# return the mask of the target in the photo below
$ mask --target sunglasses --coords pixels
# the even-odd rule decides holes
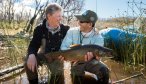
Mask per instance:
[[[78,21],[81,23],[91,23],[88,21]]]

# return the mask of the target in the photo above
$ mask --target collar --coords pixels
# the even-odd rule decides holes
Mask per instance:
[[[53,34],[54,34],[59,31],[60,31],[60,26],[56,27],[58,28],[53,28],[49,27],[49,25],[47,21],[46,22],[46,27],[50,33],[51,32]]]
[[[95,33],[95,29],[93,28],[90,32],[86,33],[85,32],[81,32],[81,33],[84,37],[88,37],[94,35]]]

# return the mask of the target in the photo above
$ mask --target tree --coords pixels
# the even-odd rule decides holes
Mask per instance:
[[[73,15],[79,13],[82,9],[84,5],[84,1],[86,0],[53,0],[49,2],[49,3],[53,2],[51,3],[58,3],[60,6],[61,4],[61,6],[64,10],[63,16],[65,21],[67,24],[73,19]],[[45,10],[40,11],[42,12],[40,15],[38,20],[43,20],[45,16],[44,12]]]
[[[26,3],[21,3],[25,1],[26,0],[2,0],[0,4],[1,8],[0,9],[0,16],[1,14],[0,18],[1,20],[9,22],[9,25],[13,21],[17,22],[17,24],[20,24],[22,22],[27,22],[25,27],[23,31],[23,33],[31,33],[33,29],[34,24],[35,26],[35,21],[37,21],[37,22],[44,19],[45,15],[45,10],[48,4],[51,3],[56,3],[60,4],[63,8],[64,9],[64,13],[63,16],[65,20],[63,20],[67,22],[65,23],[69,23],[73,17],[73,15],[78,13],[82,10],[84,3],[85,0],[29,0],[32,1],[31,4],[27,5]],[[27,11],[25,10],[28,6],[31,7],[32,10]],[[16,8],[16,5],[19,4],[18,8],[20,9]],[[19,13],[18,11],[19,10]],[[33,11],[35,12],[32,12]]]

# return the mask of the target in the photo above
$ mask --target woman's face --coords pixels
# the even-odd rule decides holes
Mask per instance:
[[[62,13],[59,9],[58,11],[55,11],[54,13],[50,15],[49,13],[47,17],[47,18],[50,26],[57,27],[60,25],[60,21],[62,20]]]

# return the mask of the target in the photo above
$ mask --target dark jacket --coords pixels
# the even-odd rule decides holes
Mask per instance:
[[[60,48],[62,41],[64,38],[69,28],[69,26],[65,26],[62,24],[60,24],[60,31],[59,31],[54,34],[51,33],[51,31],[50,33],[46,27],[46,20],[44,20],[43,23],[42,23],[35,28],[34,30],[33,37],[29,45],[28,50],[28,55],[33,54],[37,55],[37,53],[41,45],[41,42],[44,37],[46,40],[45,53],[54,51],[58,51]]]

